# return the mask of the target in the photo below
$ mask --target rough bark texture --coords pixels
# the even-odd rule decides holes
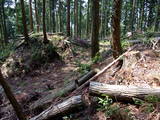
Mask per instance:
[[[29,0],[29,4],[30,12],[30,30],[33,31],[33,21],[32,8],[32,0]]]
[[[45,17],[46,13],[46,7],[45,6],[46,0],[43,0],[43,29],[44,41],[42,42],[47,43],[49,42],[47,38],[46,29]]]
[[[122,49],[120,39],[120,25],[121,11],[121,6],[122,0],[114,0],[114,12],[112,18],[112,43],[113,57],[116,58],[122,53]]]
[[[139,86],[133,86],[117,85],[113,85],[105,84],[97,82],[90,82],[90,86],[89,87],[90,93],[95,94],[102,95],[100,94],[105,94],[110,96],[118,100],[118,99],[123,100],[127,100],[135,98],[143,99],[147,97],[148,96],[153,96],[151,95],[155,96],[160,97],[160,88],[152,88],[147,87],[147,88]]]
[[[24,29],[23,33],[25,38],[25,41],[28,42],[29,38],[28,33],[26,21],[26,16],[24,4],[24,0],[20,0],[21,4],[22,16],[23,29]]]
[[[41,31],[40,30],[39,20],[38,13],[37,4],[37,0],[34,0],[35,4],[35,14],[37,27],[37,32]]]
[[[6,24],[6,16],[4,7],[5,1],[6,0],[2,0],[1,6],[2,8],[2,14],[3,20],[3,24],[4,38],[4,42],[7,43],[8,43],[8,36]]]
[[[89,30],[90,26],[90,0],[88,0],[87,11],[87,16],[86,29],[86,37],[89,37],[89,35],[90,31],[89,33],[90,29]]]
[[[50,119],[50,120],[55,118],[56,117],[61,115],[67,112],[67,111],[71,111],[71,109],[75,108],[73,107],[78,107],[82,105],[83,104],[81,95],[77,96],[74,96],[59,104],[54,106],[49,107],[48,109],[42,112],[42,113],[35,117],[30,119],[31,120],[46,120]]]
[[[76,89],[79,85],[81,85],[96,74],[96,73],[95,71],[91,71],[78,80],[75,80],[75,82],[72,82],[63,89],[58,92],[57,91],[51,94],[50,94],[43,98],[37,101],[33,104],[32,104],[30,109],[34,110],[38,108],[46,108],[46,106],[52,102],[52,100],[59,96],[63,96],[70,92],[71,92]]]
[[[99,51],[99,39],[98,41],[99,35],[99,26],[100,22],[99,13],[99,0],[92,0],[92,33],[91,40],[92,44],[91,53],[92,58],[94,58]]]
[[[5,93],[13,107],[16,113],[17,117],[21,120],[27,120],[24,115],[22,111],[22,108],[21,107],[15,98],[12,92],[10,87],[3,77],[1,71],[0,72],[0,83],[2,86],[5,92]]]
[[[56,32],[56,24],[55,15],[55,11],[56,1],[54,0],[52,0],[52,16],[53,28],[53,32]]]
[[[78,36],[78,0],[74,0],[74,37],[77,38]]]
[[[70,34],[70,0],[67,0],[67,35],[69,38]]]

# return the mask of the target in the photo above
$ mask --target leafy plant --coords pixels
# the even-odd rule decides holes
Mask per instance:
[[[78,67],[78,71],[82,74],[83,74],[91,70],[91,65],[89,64],[83,64],[78,61],[76,62],[79,68]]]
[[[98,52],[94,58],[92,58],[92,63],[96,63],[102,60],[102,57]]]
[[[137,98],[133,98],[134,103],[137,105],[143,105],[145,102],[142,100]]]
[[[9,57],[9,55],[13,52],[14,48],[14,44],[10,44],[12,43],[5,45],[4,47],[0,46],[0,63],[4,62],[7,57]]]
[[[151,95],[147,96],[146,95],[145,99],[147,102],[154,103],[160,102],[160,98],[157,96],[152,95],[150,96]]]
[[[144,112],[149,113],[153,112],[154,110],[154,105],[152,104],[145,104],[144,107]]]

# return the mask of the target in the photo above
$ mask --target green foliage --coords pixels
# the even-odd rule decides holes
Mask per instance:
[[[160,101],[160,97],[159,99],[157,96],[146,96],[145,99],[145,101],[135,98],[133,99],[135,104],[138,105],[140,105],[143,109],[144,112],[149,113],[154,111],[154,109],[155,109],[153,104],[156,103],[158,103]]]
[[[102,55],[101,57],[100,53],[96,53],[98,54],[93,58],[92,59],[92,63],[97,63],[101,61],[102,61]]]
[[[149,32],[145,32],[145,36],[148,38],[154,37],[154,32],[147,31]]]
[[[7,57],[13,52],[14,48],[14,44],[8,44],[4,46],[5,47],[0,46],[0,63],[4,62]]]
[[[155,109],[153,104],[147,104],[149,103],[143,105],[144,109],[144,112],[149,113],[153,112],[154,110]]]
[[[130,43],[126,40],[123,40],[121,43],[122,48],[124,49],[128,47],[129,45],[130,47]]]
[[[78,61],[77,62],[77,66],[79,67],[78,70],[81,74],[83,74],[91,70],[91,65],[89,64],[83,64]]]
[[[133,98],[134,103],[137,105],[143,105],[145,102],[142,100],[137,98]]]
[[[146,101],[152,103],[156,103],[160,102],[160,98],[157,96],[152,95],[150,96],[151,95],[145,97],[145,99]]]
[[[99,105],[97,110],[104,111],[106,115],[107,117],[108,115],[108,117],[113,115],[114,114],[118,111],[120,107],[118,105],[114,106],[111,106],[113,102],[113,101],[109,96],[103,95],[101,96],[105,98],[102,98],[98,97],[98,105]]]
[[[32,49],[32,54],[31,58],[33,62],[33,63],[37,63],[42,64],[43,62],[43,64],[47,62],[50,62],[51,61],[53,57],[56,57],[52,54],[54,54],[56,49],[52,44],[43,45],[43,44],[40,46],[33,46]]]

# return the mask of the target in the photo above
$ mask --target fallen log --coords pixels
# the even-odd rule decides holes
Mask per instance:
[[[82,89],[88,85],[89,85],[90,81],[92,81],[96,79],[101,75],[115,64],[122,59],[123,55],[124,56],[137,47],[137,45],[135,45],[133,46],[126,51],[126,52],[119,56],[119,57],[109,64],[95,75],[91,78],[88,80],[78,88],[74,91],[73,91],[72,95],[79,93],[81,89]]]
[[[82,96],[80,95],[78,96],[74,96],[68,99],[61,103],[54,106],[52,106],[47,109],[41,113],[39,115],[32,118],[29,120],[42,120],[53,119],[57,117],[58,116],[59,116],[63,115],[69,111],[73,110],[76,106],[76,108],[82,106],[83,104],[82,100]]]
[[[70,42],[75,45],[81,47],[87,48],[91,47],[91,45],[87,40],[83,40],[77,39],[79,40],[71,40]]]
[[[79,86],[95,75],[96,73],[95,71],[91,71],[89,72],[85,75],[79,79],[71,82],[70,84],[69,82],[69,86],[68,84],[64,89],[53,92],[45,97],[41,99],[40,99],[31,105],[30,108],[32,111],[39,108],[43,108],[44,109],[48,107],[48,106],[53,100],[54,99],[60,96],[63,96],[70,92],[71,92],[77,88]]]
[[[136,86],[128,85],[130,86],[120,85],[112,85],[96,82],[90,82],[90,84],[89,88],[90,94],[99,95],[105,94],[113,98],[114,99],[122,101],[122,100],[126,101],[130,101],[132,100],[133,102],[133,98],[144,99],[146,98],[144,97],[151,96],[155,96],[160,97],[160,88],[146,87]]]

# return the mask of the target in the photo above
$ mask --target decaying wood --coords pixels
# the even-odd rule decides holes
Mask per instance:
[[[85,75],[79,79],[77,81],[76,79],[74,83],[73,80],[71,83],[61,90],[59,90],[50,94],[43,98],[38,100],[39,101],[34,101],[36,102],[32,104],[30,108],[31,110],[35,110],[37,108],[43,108],[41,107],[46,108],[52,101],[52,100],[56,98],[56,97],[63,96],[70,92],[71,92],[77,88],[79,86],[89,79],[97,73],[95,71],[91,71],[89,72]]]
[[[81,95],[77,96],[74,96],[68,99],[61,103],[54,106],[52,106],[47,109],[41,113],[37,116],[34,116],[36,117],[29,119],[32,120],[43,120],[52,119],[56,116],[61,116],[59,115],[66,113],[69,109],[69,111],[74,108],[83,105],[82,99]]]
[[[80,39],[75,39],[77,40],[70,40],[71,43],[77,46],[87,48],[91,47],[91,43],[90,45],[89,41]]]
[[[128,52],[129,52],[137,47],[136,45],[134,46],[129,49],[124,53],[121,55],[116,59],[104,68],[100,71],[94,76],[87,81],[83,84],[77,89],[72,93],[73,94],[71,95],[76,94],[82,89],[86,86],[89,85],[90,81],[92,81],[96,79],[101,75],[107,70],[110,68],[116,63],[120,60],[121,60],[124,55],[128,54]]]
[[[17,101],[14,95],[11,90],[10,86],[9,85],[3,77],[1,71],[0,72],[0,86],[1,84],[3,88],[6,95],[13,107],[16,113],[17,117],[21,120],[26,120],[26,118],[24,114],[23,113],[22,109],[20,105]]]
[[[122,68],[124,69],[133,68],[134,68],[134,67],[136,64],[141,58],[141,56],[140,51],[132,51],[128,53],[129,54],[124,55],[123,64]]]
[[[160,88],[145,87],[139,86],[134,86],[128,85],[130,86],[120,85],[113,85],[105,84],[97,82],[90,82],[90,84],[89,89],[91,94],[96,94],[98,95],[105,94],[112,97],[117,100],[123,100],[127,101],[128,100],[132,100],[132,98],[136,98],[143,99],[147,96],[153,96],[151,95],[155,96],[160,97]]]

